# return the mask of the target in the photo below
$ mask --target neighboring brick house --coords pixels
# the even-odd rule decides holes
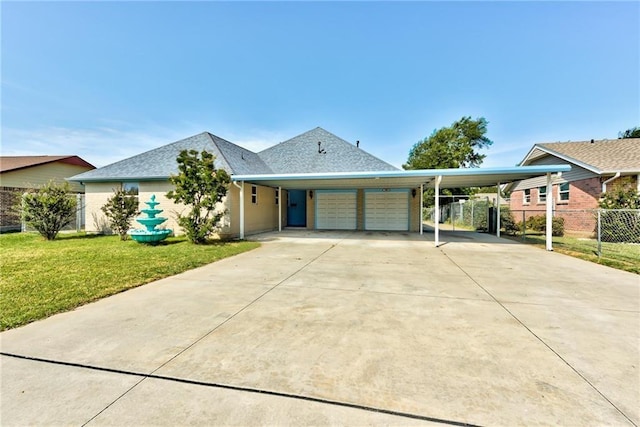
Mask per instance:
[[[555,215],[565,217],[565,231],[582,234],[593,232],[595,225],[594,215],[588,214],[578,215],[577,210],[583,211],[597,208],[599,199],[604,192],[614,191],[621,188],[630,188],[640,191],[640,138],[547,143],[534,145],[520,164],[521,166],[554,164],[562,162],[569,163],[572,167],[570,172],[563,173],[560,177],[554,178],[551,192]],[[544,214],[547,198],[546,177],[539,177],[511,183],[505,189],[510,194],[510,208],[516,220]]]
[[[18,215],[13,208],[21,194],[30,189],[41,187],[52,180],[59,183],[65,182],[67,178],[96,168],[78,156],[71,155],[63,156],[0,156],[0,231],[19,230],[21,225]],[[84,193],[84,186],[79,183],[70,183],[71,191],[75,193]]]

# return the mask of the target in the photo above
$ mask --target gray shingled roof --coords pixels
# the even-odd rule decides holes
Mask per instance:
[[[257,154],[207,132],[202,133],[140,154],[106,166],[74,176],[70,181],[110,181],[167,179],[170,175],[178,173],[176,158],[182,150],[208,151],[216,156],[216,167],[221,168],[234,175],[270,174],[277,173],[307,173],[399,170],[393,166],[379,159],[321,128],[316,128],[263,151]],[[318,142],[321,142],[322,153],[318,153]]]
[[[271,169],[275,173],[314,173],[337,172],[356,172],[394,170],[398,169],[329,132],[319,127],[257,153]],[[319,148],[325,152],[319,153],[318,142],[322,143]]]
[[[536,144],[523,163],[524,164],[539,157],[541,153],[536,153],[536,148],[540,148],[544,152],[574,163],[579,164],[598,173],[619,172],[640,172],[640,138],[587,141],[546,143]]]
[[[167,179],[170,175],[179,173],[176,159],[182,150],[208,151],[216,156],[216,167],[221,168],[232,174],[260,174],[271,173],[270,169],[257,154],[207,132],[203,133],[157,148],[103,167],[74,176],[69,180],[76,181],[134,180],[151,179]]]

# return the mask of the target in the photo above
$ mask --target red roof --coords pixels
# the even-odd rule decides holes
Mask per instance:
[[[0,173],[37,166],[54,162],[59,162],[74,165],[87,167],[95,170],[95,167],[78,156],[72,155],[65,155],[61,156],[0,156]]]

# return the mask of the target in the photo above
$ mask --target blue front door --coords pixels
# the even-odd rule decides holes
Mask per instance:
[[[289,190],[288,193],[287,216],[287,226],[302,227],[306,226],[306,190]]]

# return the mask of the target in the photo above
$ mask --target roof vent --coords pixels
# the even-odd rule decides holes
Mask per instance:
[[[318,141],[318,153],[321,154],[326,154],[326,150],[323,148],[321,148],[321,141]]]
[[[358,139],[356,142],[356,147],[359,148],[360,141]]]
[[[590,142],[592,145],[594,143],[594,139],[591,139]]]

